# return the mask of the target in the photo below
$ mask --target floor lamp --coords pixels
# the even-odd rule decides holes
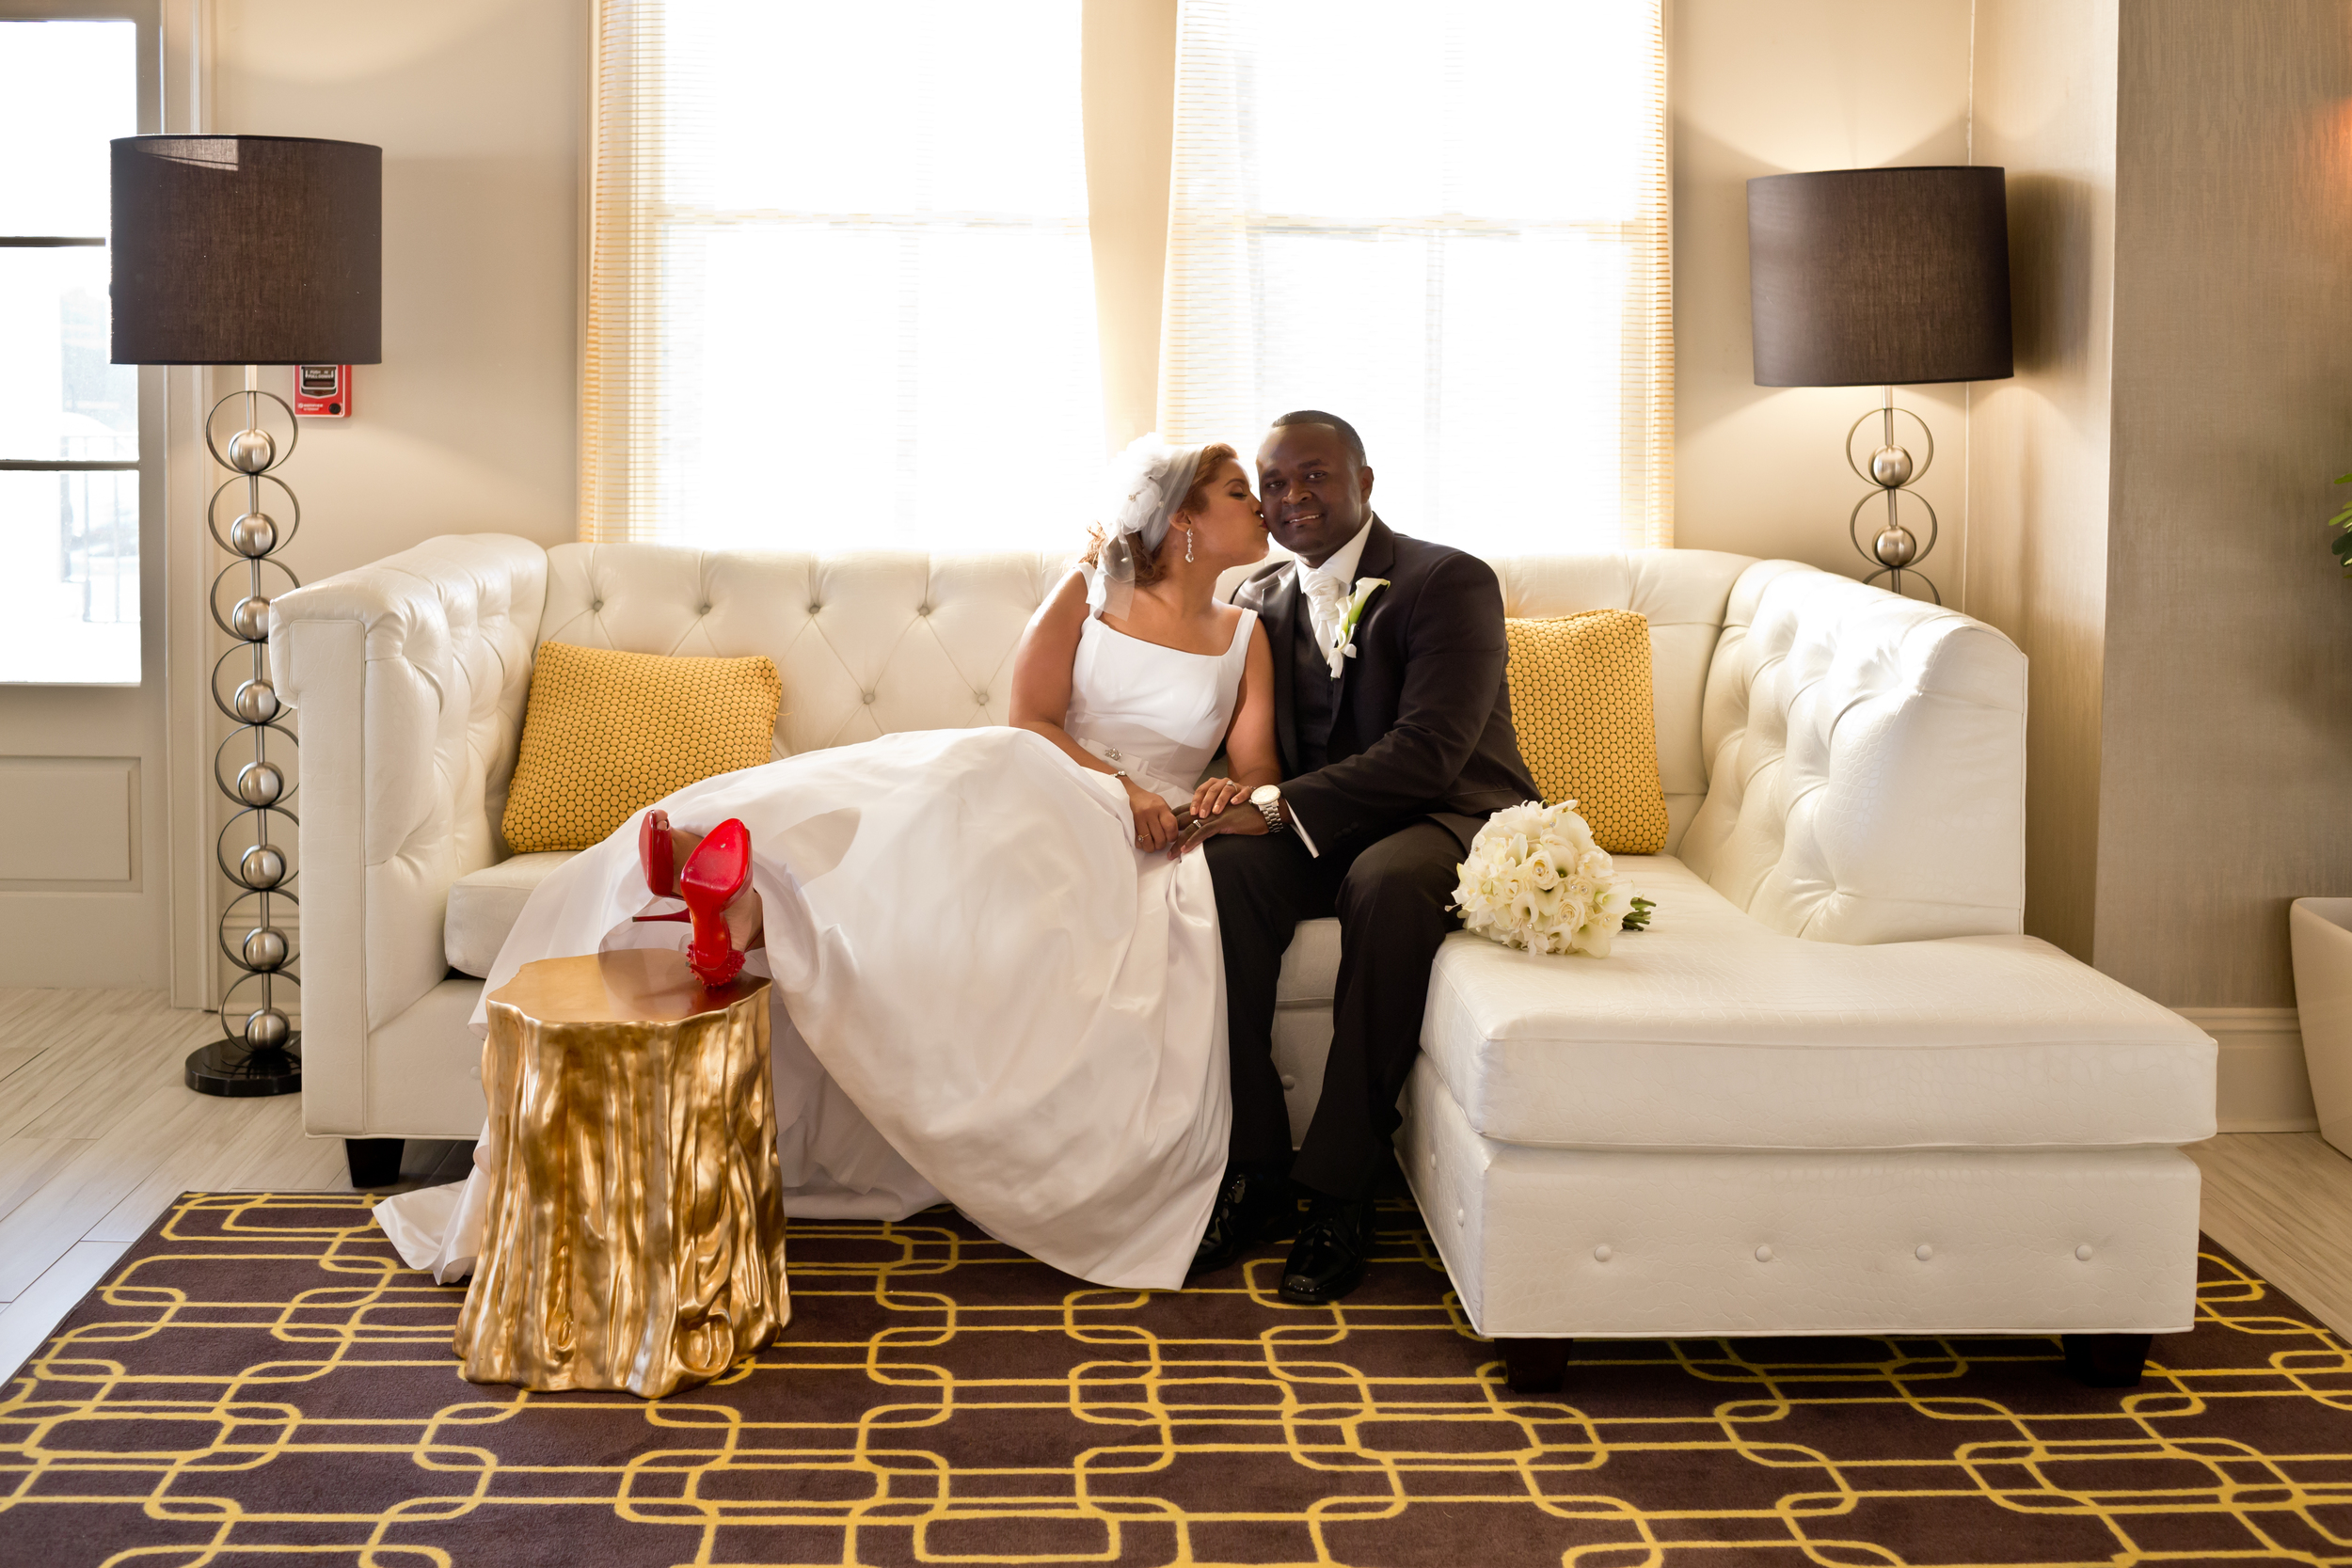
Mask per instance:
[[[1883,389],[1879,407],[1862,414],[1846,435],[1849,466],[1870,486],[1849,515],[1850,540],[1874,569],[1866,578],[1902,594],[1906,576],[1915,576],[1940,604],[1940,591],[1915,566],[1933,548],[1938,532],[1933,508],[1911,487],[1933,462],[1934,438],[1924,419],[1893,404],[1894,386],[2006,378],[2013,374],[2004,169],[1980,166],[1921,166],[1823,171],[1756,178],[1747,182],[1755,382],[1774,387],[1878,386]],[[1911,420],[1926,440],[1918,458],[1897,440],[1897,416]],[[1867,466],[1855,456],[1854,437],[1875,419],[1879,429]],[[1903,519],[1901,502],[1907,499],[1925,514],[1926,539]],[[1865,510],[1883,499],[1883,521],[1866,525]]]
[[[299,583],[277,554],[299,529],[299,505],[277,470],[293,452],[299,431],[289,404],[258,388],[260,365],[380,363],[381,149],[361,144],[300,137],[149,135],[112,141],[112,362],[149,365],[244,365],[245,388],[219,400],[204,419],[205,448],[229,476],[213,489],[205,510],[209,534],[230,558],[207,589],[211,618],[234,643],[211,671],[212,699],[235,726],[214,753],[214,779],[235,808],[215,840],[215,863],[234,890],[221,912],[216,940],[237,974],[221,1002],[222,1036],[187,1057],[183,1081],[200,1093],[244,1097],[300,1090],[299,1034],[283,1004],[299,991],[297,900],[287,853],[271,837],[294,791],[286,766],[295,745],[265,663],[271,595]]]

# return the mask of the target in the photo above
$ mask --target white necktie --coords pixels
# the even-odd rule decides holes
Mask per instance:
[[[1335,578],[1318,576],[1310,578],[1306,585],[1311,623],[1316,635],[1318,648],[1327,654],[1333,646],[1344,617],[1344,606],[1349,595],[1347,587]]]

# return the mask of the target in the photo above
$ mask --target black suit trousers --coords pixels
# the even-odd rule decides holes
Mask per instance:
[[[1417,1056],[1432,961],[1444,936],[1461,924],[1450,904],[1464,851],[1454,833],[1424,817],[1386,835],[1325,847],[1321,857],[1311,856],[1295,834],[1219,835],[1207,843],[1224,956],[1233,1110],[1230,1157],[1236,1165],[1277,1166],[1289,1162],[1294,1178],[1314,1190],[1340,1197],[1369,1198],[1377,1185],[1400,1116],[1395,1105]],[[1333,1006],[1333,1037],[1317,1109],[1294,1163],[1281,1078],[1272,1060],[1272,1029],[1279,968],[1300,921],[1332,915],[1341,923],[1343,947]]]

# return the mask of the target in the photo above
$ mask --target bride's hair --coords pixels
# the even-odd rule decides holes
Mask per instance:
[[[1194,481],[1174,511],[1198,515],[1207,504],[1209,487],[1223,462],[1237,459],[1237,451],[1229,444],[1216,443],[1202,448],[1196,465]],[[1149,586],[1164,578],[1167,539],[1164,535],[1161,549],[1146,550],[1139,536],[1133,543],[1136,563],[1134,587]],[[1107,536],[1100,524],[1089,525],[1089,545],[1079,561],[1088,567],[1096,565]]]

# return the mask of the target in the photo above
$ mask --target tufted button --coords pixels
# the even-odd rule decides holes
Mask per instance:
[[[707,615],[711,610],[711,606],[707,603],[699,606],[697,611],[697,615]]]
[[[876,701],[876,693],[871,689],[862,691],[862,700],[865,704],[871,705]]]
[[[820,602],[813,601],[808,604],[807,610],[809,614],[814,615],[818,613],[821,608]]]
[[[1755,1259],[1760,1263],[1770,1262],[1773,1257],[1772,1248],[1768,1244],[1759,1244],[1755,1251]]]
[[[2079,1261],[2090,1261],[2093,1256],[2093,1249],[2090,1244],[2086,1243],[2077,1246],[2074,1250],[2074,1257]]]
[[[1428,1167],[1433,1173],[1438,1169],[1438,1160],[1437,1153],[1433,1149],[1428,1156]]]
[[[600,598],[592,601],[591,608],[592,611],[600,611],[604,607],[604,601]]]
[[[984,706],[990,700],[990,694],[985,690],[976,690],[975,695],[977,701]]]
[[[1597,1262],[1603,1263],[1610,1261],[1613,1255],[1612,1247],[1605,1243],[1594,1247],[1593,1256]]]
[[[1915,1256],[1917,1260],[1924,1262],[1931,1259],[1935,1251],[1931,1245],[1924,1243],[1915,1247]]]
[[[917,614],[922,617],[929,617],[931,612],[931,607],[928,604],[919,605]]]
[[[1286,1090],[1296,1087],[1296,1080],[1295,1075],[1283,1074],[1281,1078],[1281,1085]]]
[[[1458,1207],[1455,1212],[1455,1217],[1457,1225],[1466,1225],[1466,1211]]]

